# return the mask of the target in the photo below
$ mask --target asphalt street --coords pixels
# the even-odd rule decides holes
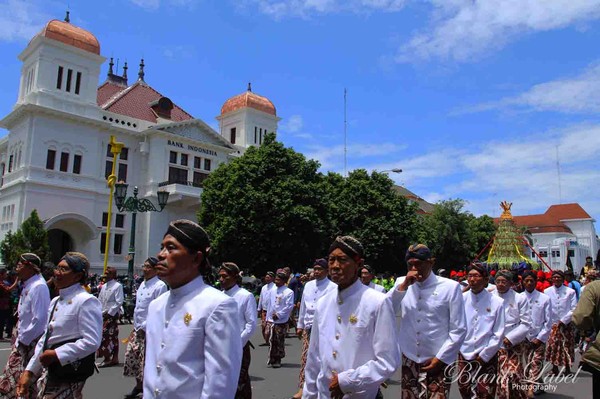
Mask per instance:
[[[301,347],[300,342],[296,337],[287,338],[286,343],[286,357],[283,361],[280,369],[268,368],[266,364],[268,346],[259,346],[263,341],[258,331],[252,341],[255,347],[252,353],[252,361],[250,371],[253,387],[253,399],[286,399],[292,396],[297,390],[298,373],[300,366],[300,355]],[[101,374],[96,374],[88,380],[84,389],[84,399],[120,399],[135,385],[132,378],[122,376],[122,364],[118,367],[107,368],[101,369]],[[574,383],[562,383],[556,384],[556,392],[548,393],[537,397],[547,399],[592,398],[590,373],[580,372]],[[389,382],[388,388],[383,390],[384,398],[400,398],[400,375],[398,371]],[[0,342],[0,364],[4,366],[10,351],[10,342]],[[120,325],[120,335],[122,339],[127,337],[132,327],[131,325]],[[455,399],[461,398],[455,383],[451,390],[450,398]],[[121,344],[119,356],[122,363],[125,351],[125,344]]]

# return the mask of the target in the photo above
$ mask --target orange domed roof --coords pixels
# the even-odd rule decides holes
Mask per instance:
[[[276,116],[276,110],[274,104],[267,98],[256,94],[251,91],[251,88],[249,84],[248,90],[227,100],[223,105],[221,111],[221,115],[246,107],[252,108]]]
[[[50,20],[38,35],[62,42],[62,43],[73,46],[86,51],[100,55],[100,45],[96,37],[91,33],[83,29],[66,22],[57,20]]]

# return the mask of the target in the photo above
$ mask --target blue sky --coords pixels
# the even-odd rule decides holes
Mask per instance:
[[[16,100],[20,67],[17,56],[48,19],[62,19],[68,3],[71,11],[71,22],[94,33],[100,42],[102,55],[129,62],[129,76],[135,76],[140,57],[145,58],[147,82],[196,117],[217,128],[216,117],[226,99],[244,91],[250,80],[254,91],[272,100],[281,119],[278,137],[289,146],[322,163],[322,169],[343,172],[344,113],[343,88],[348,90],[348,169],[363,168],[382,171],[401,167],[405,172],[389,176],[431,202],[451,198],[465,198],[472,213],[500,216],[500,200],[512,201],[514,215],[542,213],[550,204],[578,202],[596,219],[600,216],[600,59],[597,49],[600,37],[600,0],[174,0],[36,1],[0,0],[0,112],[7,115]]]

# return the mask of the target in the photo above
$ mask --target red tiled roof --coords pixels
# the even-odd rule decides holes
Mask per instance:
[[[575,203],[569,204],[551,205],[546,212],[546,213],[560,220],[577,219],[591,219],[591,217],[579,204]]]
[[[99,106],[108,111],[122,115],[151,122],[157,122],[157,116],[150,104],[165,96],[143,82],[137,82],[127,88],[108,82],[106,82],[98,88],[97,101]],[[171,114],[171,121],[176,122],[194,119],[191,115],[175,104]]]
[[[533,233],[560,232],[572,233],[571,229],[562,222],[563,220],[578,219],[591,219],[591,216],[576,202],[571,204],[567,204],[553,205],[548,208],[544,214],[540,214],[519,216],[514,216],[513,218],[517,226],[525,226]],[[499,217],[493,220],[497,223],[499,222]]]

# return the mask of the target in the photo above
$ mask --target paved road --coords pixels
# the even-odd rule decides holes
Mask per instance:
[[[285,399],[290,397],[296,392],[299,368],[299,362],[301,346],[298,338],[290,338],[286,340],[286,347],[287,355],[280,369],[271,369],[266,366],[267,347],[257,345],[263,342],[258,332],[252,340],[256,348],[252,353],[253,358],[250,371],[253,385],[253,399]],[[122,377],[122,367],[100,369],[102,374],[97,374],[89,379],[84,390],[84,398],[89,399],[119,399],[133,387],[134,379]],[[556,393],[549,393],[538,397],[546,399],[586,398],[592,398],[591,385],[591,375],[582,371],[574,384],[558,384]],[[400,398],[399,373],[390,381],[388,389],[383,390],[385,398]],[[10,343],[2,342],[0,346],[0,364],[4,366],[10,350]],[[120,329],[121,338],[125,338],[131,330],[131,325],[122,325]],[[457,388],[453,385],[450,398],[455,399],[460,398]],[[120,352],[121,362],[124,355],[125,345],[121,345]]]

